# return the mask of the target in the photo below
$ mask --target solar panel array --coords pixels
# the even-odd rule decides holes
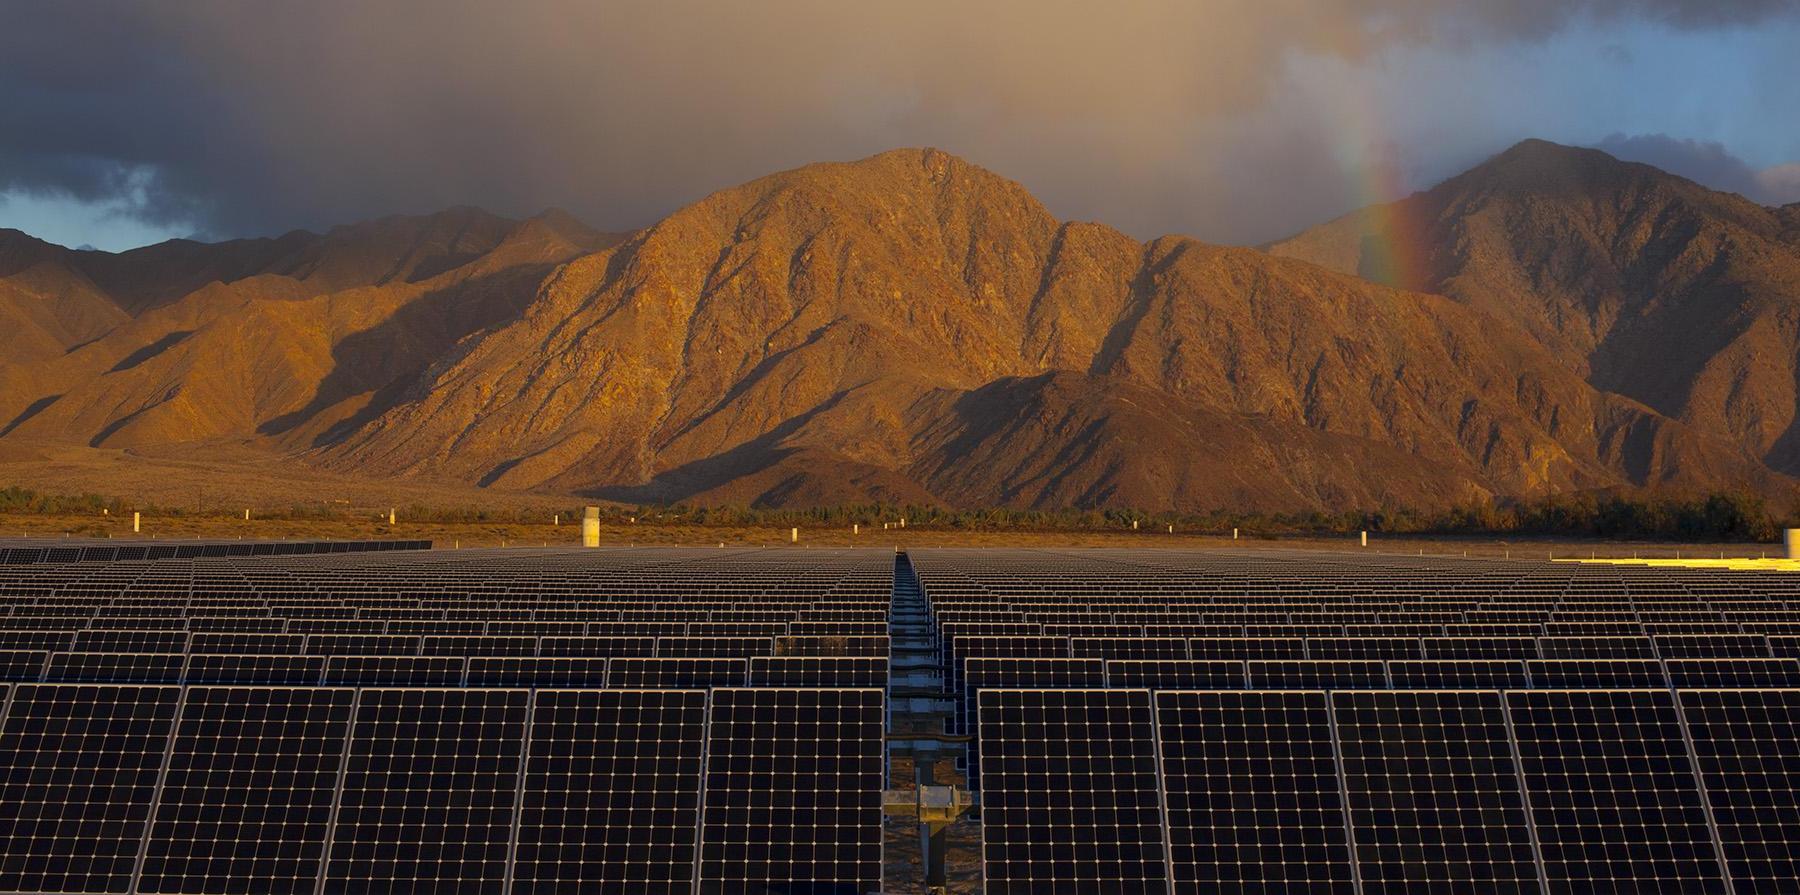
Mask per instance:
[[[990,891],[1166,891],[1200,891],[1313,892],[1800,892],[1800,659],[1800,578],[1761,573],[1724,574],[1398,557],[1114,551],[934,551],[909,555],[930,605],[950,697],[978,713],[970,777],[982,790],[985,883]],[[1017,682],[992,672],[1002,664],[1098,661],[1103,680],[1082,684]],[[1134,812],[1160,802],[1154,832]],[[1136,770],[1145,755],[1157,763],[1149,779]]]
[[[0,746],[0,892],[522,892],[878,891],[881,877],[889,597],[894,563],[889,553],[819,551],[806,555],[699,551],[481,552],[55,563],[0,566]]]
[[[525,550],[81,560],[85,547],[0,570],[0,892],[865,892],[881,890],[889,678],[916,703],[918,649],[940,664],[946,732],[970,736],[967,782],[979,788],[983,891],[1561,891],[1800,892],[1800,577],[1344,554],[1124,551],[914,551],[900,567],[886,550]],[[915,570],[929,606],[929,646],[886,631],[895,577]]]

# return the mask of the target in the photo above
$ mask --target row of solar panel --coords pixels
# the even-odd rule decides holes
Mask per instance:
[[[877,689],[557,690],[461,690],[20,685],[11,689],[0,732],[0,890],[26,892],[242,893],[541,892],[868,892],[881,887],[884,695]]]
[[[375,541],[270,542],[266,541],[241,541],[198,543],[165,543],[65,546],[27,546],[0,548],[0,564],[11,565],[137,561],[150,560],[357,553],[403,550],[429,550],[433,543],[428,540],[385,540]]]
[[[404,636],[777,636],[867,636],[887,633],[886,618],[866,620],[819,620],[773,621],[738,618],[697,621],[650,617],[596,621],[568,620],[513,620],[336,618],[198,617],[164,616],[75,617],[47,615],[0,617],[0,634],[15,631],[105,632],[110,631],[158,631],[168,636],[234,633],[289,634],[358,634]]]
[[[757,656],[745,658],[616,656],[500,657],[345,655],[287,655],[0,651],[0,681],[39,683],[230,684],[356,686],[585,687],[702,688],[729,686],[887,686],[889,660],[884,656]]]
[[[1161,691],[1116,690],[986,690],[980,701],[983,861],[986,893],[1087,892],[1795,892],[1800,882],[1800,690]]]
[[[653,634],[565,636],[334,634],[196,633],[161,631],[0,631],[0,648],[82,651],[257,654],[270,655],[387,655],[516,656],[706,655],[733,656],[792,654],[841,654],[886,655],[890,643],[884,627],[880,635],[660,636]]]

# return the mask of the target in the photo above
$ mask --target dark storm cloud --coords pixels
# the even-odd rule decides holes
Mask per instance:
[[[1738,193],[1755,201],[1775,205],[1800,201],[1800,182],[1795,179],[1795,165],[1785,165],[1758,170],[1731,153],[1719,142],[1675,138],[1665,134],[1624,135],[1612,134],[1596,146],[1621,159],[1649,164],[1715,189]]]
[[[517,215],[560,204],[602,227],[637,227],[715,188],[817,159],[853,158],[901,145],[939,145],[1023,181],[1061,214],[1105,220],[1142,235],[1177,229],[1227,241],[1268,238],[1318,212],[1317,194],[1334,175],[1319,149],[1232,142],[1238,120],[1264,108],[1294,53],[1359,60],[1393,45],[1488,44],[1541,39],[1577,22],[1631,18],[1685,30],[1755,22],[1796,5],[1778,0],[1587,0],[1284,0],[1194,3],[916,2],[396,3],[5,3],[0,13],[0,190],[108,201],[147,221],[190,221],[213,235],[267,233],[470,202]],[[1316,134],[1294,124],[1293,139],[1317,143]]]

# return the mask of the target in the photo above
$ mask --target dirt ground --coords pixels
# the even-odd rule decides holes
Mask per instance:
[[[1292,549],[1434,556],[1533,559],[1592,557],[1675,557],[1696,558],[1780,556],[1780,544],[1709,544],[1537,539],[1388,537],[1375,535],[1365,549],[1355,536],[1259,536],[1246,532],[1238,540],[1216,534],[1137,531],[1095,532],[899,529],[852,532],[849,526],[802,527],[796,544],[789,528],[643,524],[603,524],[600,541],[607,546],[777,546],[792,549],[850,546],[904,548],[934,547],[1137,548],[1242,550]],[[140,534],[133,534],[129,515],[40,515],[0,514],[0,537],[93,537],[123,539],[431,539],[441,548],[577,546],[581,539],[579,522],[565,518],[557,526],[546,508],[542,523],[414,523],[402,517],[391,527],[373,511],[363,518],[299,519],[243,519],[241,514],[145,516]]]

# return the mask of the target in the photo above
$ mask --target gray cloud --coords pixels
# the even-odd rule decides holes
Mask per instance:
[[[1721,143],[1677,138],[1664,134],[1627,135],[1615,133],[1602,140],[1596,147],[1621,159],[1649,164],[1715,189],[1737,193],[1758,202],[1777,205],[1800,201],[1800,164],[1787,164],[1759,170],[1732,154]]]
[[[1508,0],[1288,0],[1106,4],[1013,1],[973,4],[940,0],[888,4],[784,0],[767,3],[427,2],[32,2],[0,0],[0,190],[115,202],[146,221],[193,221],[213,235],[267,233],[470,202],[515,215],[558,204],[605,228],[636,227],[722,186],[811,160],[853,158],[901,145],[938,145],[1024,182],[1062,215],[1104,220],[1141,235],[1177,230],[1226,241],[1259,241],[1310,221],[1342,201],[1329,187],[1335,166],[1310,124],[1276,118],[1247,139],[1243,119],[1265,113],[1294,54],[1363,60],[1394,46],[1478,45],[1542,39],[1576,22],[1631,18],[1689,30],[1744,24],[1797,8],[1790,0]]]

